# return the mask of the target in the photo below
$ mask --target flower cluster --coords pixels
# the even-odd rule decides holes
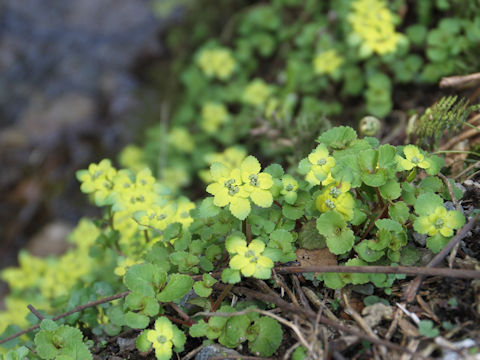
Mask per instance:
[[[209,102],[209,103],[204,104],[201,111],[202,115],[202,121],[201,125],[204,130],[208,133],[213,133],[217,131],[219,127],[223,124],[228,121],[229,115],[227,108],[222,104]]]
[[[193,138],[189,132],[185,127],[175,127],[170,130],[168,137],[168,140],[172,147],[180,152],[185,153],[191,153],[195,147],[195,143]]]
[[[330,184],[330,185],[325,187],[317,198],[316,201],[316,205],[317,209],[323,213],[331,210],[335,210],[342,214],[346,221],[352,220],[354,214],[354,210],[355,202],[353,196],[349,191],[351,186],[349,182],[343,181],[344,182]]]
[[[330,173],[330,171],[335,165],[335,159],[331,156],[329,156],[329,152],[325,144],[321,144],[316,147],[316,149],[309,154],[308,159],[310,169],[307,174],[305,179],[312,185],[317,185],[321,183],[321,182],[325,185],[332,180]]]
[[[159,360],[169,360],[172,356],[172,346],[178,352],[182,351],[186,340],[185,334],[174,325],[171,322],[167,317],[160,317],[155,321],[154,330],[146,330],[146,334],[148,341],[150,341],[155,351],[156,358]]]
[[[108,198],[112,191],[113,185],[113,180],[116,175],[116,169],[111,166],[111,160],[105,159],[96,164],[94,163],[90,164],[87,170],[81,170],[77,172],[77,177],[81,183],[81,191],[89,194],[93,194],[95,203],[100,206],[105,205],[109,200]]]
[[[315,73],[320,75],[325,74],[332,74],[341,66],[344,61],[343,57],[339,55],[337,51],[333,49],[331,49],[317,54],[313,60],[313,64]]]
[[[225,245],[228,252],[232,255],[234,255],[230,260],[229,264],[231,269],[239,270],[243,276],[249,277],[252,276],[261,279],[268,279],[271,275],[271,270],[274,264],[270,258],[262,255],[265,249],[265,245],[263,241],[256,239],[252,240],[249,245],[240,234],[238,235],[232,235],[226,240]]]
[[[203,72],[206,76],[211,77],[217,78],[221,80],[228,80],[234,72],[236,65],[235,61],[229,49],[223,48],[214,48],[212,49],[207,49],[202,51],[198,57],[197,62],[199,66]]]
[[[423,168],[421,169],[426,169],[430,167],[430,162],[420,150],[419,148],[413,145],[406,145],[403,150],[405,158],[398,155],[396,159],[400,167],[404,170],[411,170],[416,167]]]
[[[395,52],[404,35],[395,31],[394,20],[392,12],[386,6],[384,0],[355,0],[352,4],[352,11],[348,18],[354,32],[353,36],[358,38],[361,43],[361,48],[360,53],[368,55],[374,52],[380,55],[384,55],[390,53]]]
[[[232,169],[222,163],[217,162],[213,163],[210,170],[212,178],[214,182],[207,187],[206,191],[215,196],[213,201],[216,206],[223,207],[229,205],[230,212],[239,219],[243,220],[248,216],[251,210],[250,201],[259,206],[266,208],[271,206],[273,199],[271,192],[269,190],[273,185],[273,180],[271,174],[260,172],[261,168],[260,164],[256,158],[252,156],[247,156],[242,162],[239,168]]]
[[[216,162],[222,163],[226,166],[231,169],[238,168],[241,166],[242,161],[246,158],[247,154],[245,149],[237,146],[233,146],[226,149],[221,153],[212,153],[205,155],[205,161],[210,165]],[[214,181],[209,170],[201,170],[199,173],[200,178],[206,183],[210,183]]]
[[[244,91],[243,98],[244,102],[255,107],[261,107],[266,105],[267,101],[270,96],[272,91],[268,84],[267,84],[261,79],[255,79],[248,84]]]

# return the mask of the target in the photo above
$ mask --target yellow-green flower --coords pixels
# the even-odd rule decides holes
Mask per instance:
[[[317,54],[313,60],[313,64],[315,73],[320,75],[325,74],[331,74],[335,72],[341,65],[344,61],[343,57],[338,54],[336,50],[332,49]]]
[[[133,145],[128,145],[122,150],[119,156],[119,162],[122,167],[127,168],[131,170],[136,173],[142,170],[148,166],[144,160],[144,155],[143,151],[140,147]]]
[[[287,174],[282,177],[282,188],[280,191],[280,195],[281,193],[284,197],[285,201],[289,204],[294,204],[297,198],[298,183],[296,179],[292,176],[288,174]]]
[[[113,184],[113,180],[117,172],[115,168],[111,166],[111,162],[109,159],[105,159],[96,164],[94,163],[90,164],[87,170],[81,170],[77,172],[77,178],[82,183],[80,188],[83,193],[93,194],[95,203],[100,206],[105,204],[107,198],[112,192]]]
[[[324,188],[316,200],[316,206],[318,210],[324,213],[330,210],[335,210],[341,214],[342,214],[346,221],[353,219],[355,202],[353,196],[349,191],[351,186],[349,182],[343,181],[343,182],[330,185]]]
[[[174,345],[177,351],[182,351],[186,340],[185,335],[174,325],[171,322],[167,317],[160,317],[155,321],[154,330],[146,330],[147,338],[152,344],[155,351],[156,358],[159,360],[169,360],[172,355],[172,348]]]
[[[229,118],[229,114],[226,107],[222,104],[209,102],[209,103],[204,104],[201,111],[202,115],[202,121],[201,125],[204,130],[209,133],[213,133],[217,131],[220,126],[226,122]]]
[[[308,155],[308,160],[311,165],[311,170],[307,173],[306,177],[306,181],[313,185],[318,185],[327,178],[329,174],[331,169],[335,166],[335,159],[329,155],[328,149],[325,144],[320,144],[313,152]]]
[[[268,279],[271,275],[271,269],[275,263],[269,258],[262,255],[265,248],[263,241],[256,239],[251,241],[251,242],[248,246],[245,240],[239,236],[233,235],[226,240],[226,250],[231,254],[235,254],[231,259],[229,263],[230,267],[235,270],[239,270],[244,276],[248,277],[252,276],[261,279]]]
[[[176,149],[181,152],[186,153],[191,153],[195,147],[195,143],[193,138],[185,127],[174,127],[170,132],[168,138],[168,142]]]
[[[149,229],[161,231],[165,230],[168,225],[175,222],[176,211],[174,203],[169,203],[163,206],[157,205],[155,204],[149,207],[144,211],[144,215],[138,219],[138,224],[141,230]]]
[[[411,145],[406,145],[403,150],[406,159],[400,156],[396,157],[397,161],[401,167],[405,170],[410,170],[415,167],[419,167],[425,169],[430,168],[430,163],[421,152],[417,146]]]
[[[449,211],[443,206],[439,206],[435,208],[434,212],[429,215],[418,217],[414,224],[414,228],[417,232],[431,236],[434,236],[438,233],[445,237],[449,237],[453,236],[453,231],[461,227],[464,222],[464,216],[460,212],[453,210]]]
[[[230,169],[239,168],[242,162],[247,155],[245,149],[237,146],[227,148],[223,153],[210,153],[205,156],[205,161],[210,165],[216,162],[222,163]],[[214,182],[212,177],[209,170],[202,170],[199,174],[200,178],[206,183]]]
[[[382,55],[395,52],[404,35],[400,33],[395,32],[395,28],[393,14],[386,6],[385,1],[381,0],[357,0],[352,3],[352,11],[349,16],[348,19],[353,29],[352,39],[357,39],[361,44],[360,53],[367,56],[373,52]]]
[[[149,168],[145,168],[136,174],[136,176],[128,170],[119,170],[114,180],[114,187],[113,185],[115,203],[113,207],[114,211],[128,210],[132,213],[136,211],[144,210],[150,207],[158,200],[158,196],[155,191],[156,180],[152,175]]]
[[[217,162],[212,164],[210,171],[212,178],[215,182],[207,186],[206,191],[214,196],[214,200],[213,201],[216,206],[223,207],[230,204],[230,212],[236,217],[242,220],[246,218],[250,212],[251,208],[248,198],[249,194],[243,183],[240,169],[237,168],[232,170],[223,164]]]
[[[174,222],[176,222],[181,223],[184,228],[188,228],[193,221],[193,219],[190,214],[190,211],[194,209],[195,208],[195,204],[188,199],[184,197],[181,197],[177,202],[177,208],[174,217]]]
[[[251,82],[247,86],[244,91],[243,98],[244,102],[250,105],[257,107],[261,107],[266,105],[267,101],[271,94],[271,88],[261,79],[256,79]]]
[[[202,51],[198,57],[197,62],[199,66],[203,72],[206,76],[211,77],[217,78],[221,80],[228,80],[234,72],[236,65],[235,60],[231,54],[230,50],[223,48],[216,48],[212,49],[207,49]]]
[[[269,190],[273,185],[273,180],[271,174],[260,172],[261,166],[257,159],[252,156],[248,156],[242,163],[240,168],[241,170],[241,175],[242,179],[245,184],[245,188],[249,194],[249,196],[256,205],[266,208],[271,206],[273,199],[271,192]]]

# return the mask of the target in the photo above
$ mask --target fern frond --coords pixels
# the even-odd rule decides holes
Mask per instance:
[[[415,124],[413,132],[417,137],[417,144],[421,144],[425,139],[433,147],[437,147],[440,139],[443,135],[445,131],[452,132],[460,129],[472,112],[480,109],[480,105],[469,105],[469,101],[464,98],[460,98],[457,102],[458,96],[447,96],[441,98],[439,101],[427,109],[420,117]]]

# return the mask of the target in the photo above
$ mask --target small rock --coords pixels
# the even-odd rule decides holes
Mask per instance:
[[[213,344],[205,347],[195,356],[195,360],[208,360],[214,357],[227,356],[236,356],[240,355],[237,351],[221,346],[217,344]]]

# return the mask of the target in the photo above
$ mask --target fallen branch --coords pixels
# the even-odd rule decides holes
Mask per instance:
[[[421,267],[393,266],[302,266],[298,267],[278,267],[274,269],[278,273],[304,273],[308,272],[321,273],[372,273],[396,274],[415,275],[422,274],[422,276],[435,276],[459,278],[474,279],[480,279],[480,271],[474,270],[455,269],[445,268]]]

